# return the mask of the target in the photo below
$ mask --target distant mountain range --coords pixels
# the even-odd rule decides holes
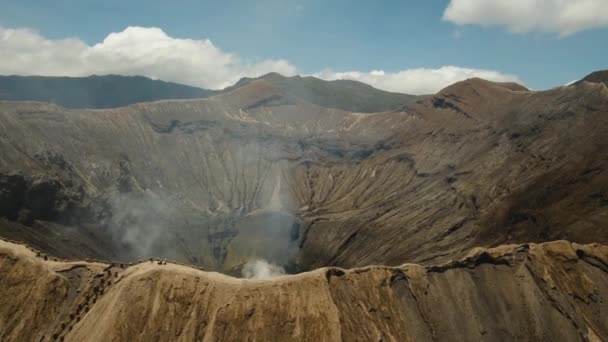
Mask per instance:
[[[389,111],[413,105],[417,101],[426,97],[383,91],[361,82],[346,80],[327,81],[310,76],[304,77],[298,76],[286,77],[276,73],[270,73],[257,78],[243,78],[233,85],[222,90],[211,90],[170,82],[155,80],[141,76],[126,76],[114,75],[79,77],[13,76],[0,76],[0,100],[31,101],[48,102],[69,108],[115,108],[142,102],[150,102],[159,100],[204,98],[234,90],[257,80],[264,80],[288,96],[295,97],[323,107],[340,109],[352,112],[370,113]],[[585,81],[608,84],[608,70],[593,72],[576,83]]]
[[[259,79],[265,80],[288,95],[325,107],[341,109],[349,111],[370,113],[392,110],[412,102],[419,97],[411,95],[382,91],[360,82],[344,80],[326,81],[312,77],[285,77],[276,73],[272,73],[256,78],[243,78],[234,85],[223,90],[209,90],[176,83],[162,81],[140,76],[121,76],[117,75],[78,77],[9,76],[0,76],[0,100],[6,100],[51,102],[67,108],[112,108],[125,106],[136,103],[170,99],[180,99],[203,98],[236,89]]]
[[[0,100],[27,100],[53,103],[70,108],[109,108],[125,106],[133,103],[154,101],[164,99],[180,99],[209,97],[213,91],[170,82],[161,81],[139,76],[126,76],[112,75],[100,76],[95,75],[86,77],[54,77],[32,76],[0,76]]]

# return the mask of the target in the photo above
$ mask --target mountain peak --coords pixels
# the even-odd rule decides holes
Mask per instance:
[[[461,81],[455,83],[439,91],[438,94],[442,94],[447,92],[451,93],[464,91],[464,89],[493,89],[505,89],[511,91],[529,91],[529,89],[517,83],[513,82],[497,82],[475,77],[476,78],[471,78]]]
[[[389,92],[377,89],[371,86],[357,81],[345,80],[326,81],[312,76],[302,77],[298,75],[289,77],[274,72],[255,78],[242,78],[234,85],[223,90],[231,91],[256,80],[264,80],[291,97],[299,98],[310,103],[325,107],[346,110],[346,111],[368,113],[390,111],[413,103],[418,97],[411,95]]]
[[[577,84],[583,82],[583,81],[595,83],[602,83],[608,86],[608,70],[600,70],[591,73],[579,81],[574,84]]]
[[[290,77],[288,77],[276,72],[270,72],[268,73],[263,75],[258,78],[263,79],[267,79],[265,80],[274,79],[285,79]]]

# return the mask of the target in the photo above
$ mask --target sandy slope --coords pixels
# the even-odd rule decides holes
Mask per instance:
[[[132,266],[47,260],[22,245],[0,241],[0,340],[5,341],[61,340],[72,341],[279,341],[298,340],[321,341],[398,341],[513,340],[544,341],[608,340],[608,247],[600,245],[580,245],[562,241],[539,244],[507,245],[492,249],[475,249],[464,259],[439,266],[424,267],[412,264],[392,268],[377,266],[355,269],[323,268],[310,272],[263,281],[237,279],[176,264],[146,261]]]

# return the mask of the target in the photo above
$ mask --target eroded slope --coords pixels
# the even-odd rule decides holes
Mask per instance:
[[[602,84],[587,83],[535,93],[520,86],[473,79],[456,84],[401,111],[364,114],[320,107],[288,95],[262,79],[205,100],[166,101],[140,104],[112,110],[69,110],[44,103],[0,103],[0,168],[2,172],[0,200],[11,205],[2,206],[1,236],[23,240],[45,251],[61,257],[95,257],[107,260],[126,261],[149,256],[166,257],[235,274],[249,258],[265,258],[297,270],[333,265],[348,267],[374,264],[399,265],[405,262],[441,262],[465,255],[472,247],[565,239],[581,243],[608,242],[608,154],[608,89]]]
[[[121,340],[137,341],[164,340],[197,341],[242,340],[286,341],[291,340],[329,341],[354,340],[433,341],[474,340],[495,341],[506,340],[547,341],[608,340],[608,321],[606,316],[608,293],[608,247],[600,245],[580,245],[562,241],[540,244],[510,245],[492,249],[475,249],[464,259],[439,266],[425,267],[413,264],[391,267],[375,266],[350,270],[327,268],[268,281],[243,280],[160,261],[145,261],[132,266],[48,260],[23,246],[1,241],[0,246],[0,290],[3,294],[0,307],[0,339],[7,341],[40,340],[92,341]]]

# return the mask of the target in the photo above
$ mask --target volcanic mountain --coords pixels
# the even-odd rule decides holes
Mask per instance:
[[[220,90],[211,90],[137,76],[128,76],[112,75],[80,77],[0,76],[0,100],[49,102],[68,108],[112,108],[126,106],[136,103],[172,99],[181,99],[204,98],[235,89],[257,80],[264,80],[289,95],[301,98],[311,103],[331,108],[370,113],[396,109],[416,101],[417,96],[395,93],[379,90],[361,82],[346,80],[325,81],[311,76],[305,77],[286,77],[276,73],[271,73],[255,78],[242,78],[233,86]]]
[[[85,77],[54,77],[32,76],[0,76],[0,100],[33,101],[51,102],[69,108],[108,108],[125,106],[133,103],[169,99],[201,98],[213,95],[214,91],[174,83],[151,79],[139,76],[127,76],[113,75],[97,76]]]
[[[94,336],[106,339],[228,340],[248,336],[257,340],[503,340],[514,336],[529,340],[564,338],[608,340],[608,321],[601,314],[608,288],[608,89],[605,84],[583,81],[567,87],[535,92],[513,83],[496,83],[476,78],[450,85],[435,95],[384,102],[384,111],[347,110],[341,103],[327,104],[316,95],[303,96],[304,91],[281,85],[299,79],[273,75],[249,80],[204,99],[152,101],[111,109],[69,109],[51,103],[0,101],[0,237],[26,243],[37,251],[7,242],[0,253],[3,279],[10,279],[1,293],[40,293],[26,311],[17,295],[5,296],[6,310],[0,312],[3,339],[19,339],[21,336],[79,340]],[[266,281],[237,279],[177,264],[238,275],[249,260],[262,259],[284,267],[290,273],[303,273]],[[327,83],[349,94],[346,83]],[[35,322],[36,328],[26,331],[19,322]],[[99,259],[99,263],[55,260]],[[129,261],[147,260],[127,268]],[[309,88],[308,94],[328,93]]]
[[[326,81],[310,76],[304,77],[298,76],[286,77],[276,73],[270,73],[257,78],[243,78],[234,85],[223,90],[228,91],[258,80],[266,81],[276,88],[293,97],[297,97],[311,103],[330,108],[335,108],[353,112],[371,113],[394,110],[413,103],[420,97],[405,94],[383,91],[363,83],[351,80],[342,80]]]

